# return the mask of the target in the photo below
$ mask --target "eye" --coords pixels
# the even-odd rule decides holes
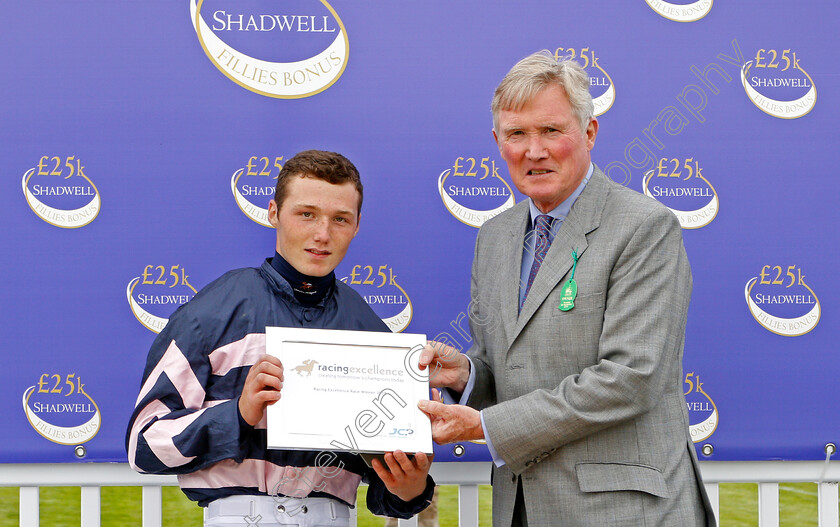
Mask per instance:
[[[335,218],[335,221],[341,223],[349,223],[349,220],[345,217],[339,216]]]
[[[305,218],[310,218],[314,217],[314,214],[310,211],[303,211],[299,214]]]

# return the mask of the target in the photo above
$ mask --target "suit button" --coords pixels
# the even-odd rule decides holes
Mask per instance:
[[[517,477],[516,475],[512,475],[511,477],[511,481],[514,482],[516,482]]]

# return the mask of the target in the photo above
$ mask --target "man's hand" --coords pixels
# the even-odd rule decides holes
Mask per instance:
[[[267,406],[273,404],[280,399],[283,382],[283,366],[280,360],[276,357],[268,355],[262,355],[250,369],[247,375],[239,401],[239,411],[245,421],[252,426],[256,426],[262,419]]]
[[[417,407],[431,419],[433,441],[439,444],[444,444],[456,442],[484,439],[484,433],[481,423],[479,411],[467,406],[453,404],[449,405],[441,403],[439,391],[433,390],[433,401],[420,400]]]
[[[384,456],[385,465],[378,459],[374,459],[372,463],[374,470],[382,480],[389,491],[404,501],[410,501],[422,494],[426,487],[426,480],[431,464],[431,459],[423,452],[416,453],[413,459],[409,458],[404,452],[397,450],[393,452],[386,452]]]
[[[470,372],[470,361],[453,347],[434,341],[428,341],[421,353],[419,359],[419,369],[422,371],[429,367],[429,381],[431,387],[446,387],[460,393],[464,390],[468,381]]]

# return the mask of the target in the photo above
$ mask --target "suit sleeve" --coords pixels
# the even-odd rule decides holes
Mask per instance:
[[[205,403],[205,393],[211,370],[206,347],[202,341],[200,324],[186,310],[181,309],[175,312],[169,322],[153,343],[148,356],[140,393],[128,426],[126,441],[129,464],[141,473],[180,474],[193,472],[221,460],[230,458],[239,461],[245,458],[248,433],[254,431],[239,415],[238,398],[220,402]]]
[[[517,473],[566,444],[641,416],[657,405],[664,393],[678,391],[686,319],[691,289],[691,273],[683,245],[681,228],[675,216],[666,209],[658,206],[643,219],[629,237],[607,242],[617,244],[614,261],[608,279],[601,334],[598,339],[597,360],[577,374],[566,377],[554,389],[540,389],[485,409],[484,414],[488,434],[501,458]],[[612,232],[600,232],[599,236],[609,236]]]
[[[494,331],[501,323],[501,318],[498,308],[490,305],[487,299],[482,299],[478,285],[479,263],[480,246],[482,242],[482,235],[484,231],[480,229],[476,241],[471,274],[471,301],[468,307],[469,324],[473,342],[467,353],[470,357],[475,374],[475,383],[467,402],[469,406],[479,409],[496,404],[495,377],[488,355],[483,334],[485,330]]]

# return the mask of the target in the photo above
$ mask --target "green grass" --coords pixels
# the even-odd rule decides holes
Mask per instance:
[[[457,486],[440,486],[438,501],[439,524],[443,527],[458,526],[458,499]],[[358,527],[382,527],[385,522],[384,518],[373,516],[365,507],[365,498],[367,487],[363,486],[359,490],[357,502],[359,506],[357,515]],[[491,507],[492,503],[491,488],[488,484],[479,487],[479,526],[484,527],[492,527]]]
[[[817,487],[816,483],[780,483],[779,488],[779,505],[780,525],[795,527],[818,527],[818,510]],[[753,483],[741,483],[737,484],[720,484],[720,501],[721,527],[752,527],[758,525],[758,485]]]
[[[812,483],[781,483],[780,488],[780,525],[794,527],[818,527],[817,485]],[[721,527],[758,527],[758,506],[757,485],[748,483],[739,484],[720,484],[720,499]],[[101,518],[103,527],[141,527],[141,489],[136,487],[103,487],[101,491]],[[53,527],[75,527],[80,525],[80,489],[76,487],[42,487],[40,491],[40,510],[41,524]],[[201,509],[185,498],[177,487],[163,487],[163,526],[168,527],[199,527],[202,521]],[[443,486],[440,491],[439,502],[439,522],[442,527],[457,527],[458,496],[456,486]],[[18,526],[18,488],[0,488],[0,527]],[[363,486],[359,490],[358,527],[381,527],[384,523],[383,519],[370,514],[364,506],[367,487]],[[480,487],[479,495],[480,526],[491,527],[491,488],[485,485]]]
[[[141,489],[137,487],[101,487],[101,527],[141,527]],[[41,487],[39,496],[41,524],[53,527],[76,527],[80,525],[80,489],[76,487]],[[189,501],[177,487],[164,487],[162,492],[163,508],[162,524],[166,527],[196,527],[202,525],[202,510],[193,502]],[[442,527],[457,525],[458,503],[457,486],[442,486],[439,498],[439,522]],[[18,488],[0,488],[0,527],[18,526]],[[372,515],[365,507],[367,486],[361,486],[358,492],[358,527],[382,527],[385,519]],[[489,486],[482,486],[479,491],[480,509],[480,526],[490,527],[492,523],[491,516],[491,490]]]

